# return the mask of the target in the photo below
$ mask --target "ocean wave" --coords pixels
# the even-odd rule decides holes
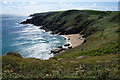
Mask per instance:
[[[43,59],[50,59],[48,58],[53,57],[53,54],[49,54],[51,49],[55,47],[56,47],[61,44],[62,46],[63,42],[62,44],[58,36],[60,35],[52,35],[51,32],[45,32],[45,30],[43,30],[39,29],[39,27],[32,25],[21,25],[17,24],[19,25],[13,26],[17,28],[22,27],[19,30],[11,32],[11,35],[17,36],[15,38],[13,37],[14,42],[13,42],[12,46],[17,47],[19,54],[20,52],[22,56],[27,57],[31,57]]]
[[[24,57],[32,57],[44,59],[48,59],[54,55],[50,54],[52,55],[48,54],[50,49],[51,49],[49,44],[42,43],[40,44],[36,44],[31,46],[24,49],[22,53],[27,53],[23,55],[27,55]]]
[[[31,42],[23,42],[19,43],[15,43],[11,45],[14,46],[22,45],[30,43]]]

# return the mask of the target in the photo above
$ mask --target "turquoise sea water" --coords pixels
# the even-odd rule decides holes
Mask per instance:
[[[27,17],[10,16],[9,17],[7,16],[3,16],[2,21],[2,55],[4,55],[9,52],[16,52],[20,53],[23,57],[31,57],[44,59],[48,59],[53,56],[53,54],[49,54],[51,49],[52,49],[59,46],[64,45],[66,42],[63,37],[62,37],[58,35],[53,35],[49,33],[51,32],[46,32],[43,30],[39,29],[40,26],[35,26],[28,24],[22,25],[24,24],[17,24],[19,23],[27,18]]]

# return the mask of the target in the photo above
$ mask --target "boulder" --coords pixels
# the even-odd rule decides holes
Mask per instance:
[[[54,48],[55,49],[51,50],[51,53],[55,54],[60,52],[64,49],[62,48]]]
[[[62,46],[58,46],[57,48],[64,48]]]
[[[70,43],[68,43],[63,46],[70,46]]]
[[[68,46],[68,49],[72,49],[72,46]]]

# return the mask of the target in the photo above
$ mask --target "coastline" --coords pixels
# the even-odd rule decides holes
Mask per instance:
[[[79,34],[73,34],[63,35],[57,34],[53,34],[54,35],[58,35],[64,38],[65,38],[66,42],[67,43],[61,46],[56,47],[51,50],[50,49],[50,54],[54,53],[53,54],[53,55],[56,54],[58,54],[68,49],[70,49],[80,45],[84,42],[85,38],[83,38],[83,36]],[[30,26],[35,26],[40,27],[42,26],[38,26],[33,24],[26,24]],[[52,31],[47,31],[44,29],[38,28],[44,31],[45,32],[50,32],[52,34]]]
[[[82,44],[84,42],[85,38],[81,37],[83,36],[79,34],[70,34],[66,35],[59,35],[63,37],[67,40],[67,41],[72,47],[73,48],[77,46]]]
[[[64,52],[69,49],[73,48],[82,44],[83,43],[84,43],[85,38],[81,37],[83,36],[79,34],[71,34],[67,35],[58,35],[61,36],[64,38],[66,38],[64,39],[68,42],[67,43],[61,46],[56,47],[51,50],[51,55],[53,53],[54,56],[60,53]]]
[[[57,34],[53,34],[54,35],[58,35],[64,38],[65,38],[66,42],[67,43],[61,46],[56,47],[51,50],[50,49],[50,54],[53,54],[55,57],[55,55],[65,51],[66,50],[73,48],[82,44],[83,43],[84,43],[85,38],[83,38],[83,35],[77,34],[73,34],[63,35]],[[38,28],[44,31],[44,32],[50,32],[52,34],[52,31],[47,30],[47,31],[45,29],[41,29],[42,26],[38,26],[33,24],[26,24],[30,26],[36,26],[41,28]]]

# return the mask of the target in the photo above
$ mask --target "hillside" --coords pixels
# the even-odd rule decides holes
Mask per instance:
[[[83,44],[73,49],[71,49],[63,53],[63,56],[61,56],[62,54],[59,55],[58,54],[56,58],[60,56],[65,58],[68,57],[77,57],[81,55],[98,55],[105,54],[105,53],[109,54],[115,52],[115,53],[117,52],[118,54],[118,47],[115,46],[118,46],[118,38],[119,28],[118,30],[119,22],[120,22],[118,18],[120,17],[120,16],[119,12],[115,12],[107,11],[108,12],[103,11],[87,10],[69,10],[67,11],[52,12],[44,13],[37,13],[30,16],[34,17],[23,22],[21,23],[30,23],[35,25],[42,26],[42,29],[44,29],[48,31],[52,31],[53,33],[60,34],[73,34],[78,33],[82,35],[86,38],[86,42]],[[116,48],[115,51],[112,48],[112,47]],[[99,52],[99,48],[101,49]],[[84,50],[85,52],[84,54],[83,52]],[[109,50],[110,48],[111,47],[111,50]],[[93,52],[93,54],[90,53]],[[82,50],[82,54],[81,53]],[[87,50],[89,51],[86,51]],[[88,53],[90,54],[87,54]],[[70,55],[67,55],[68,54]]]
[[[80,33],[86,35],[84,36],[89,36],[89,35],[94,33],[99,30],[103,30],[99,27],[101,27],[101,24],[107,25],[107,24],[116,21],[114,22],[119,22],[118,17],[120,16],[119,13],[115,12],[106,12],[102,11],[86,10],[68,10],[68,11],[54,12],[42,13],[38,13],[31,15],[34,18],[30,19],[29,19],[21,23],[29,23],[40,26],[43,26],[42,29],[47,29],[45,30],[53,31],[53,33],[66,34],[71,34]],[[106,23],[101,23],[105,21],[108,20],[108,22]],[[89,34],[88,32],[89,29]],[[114,21],[113,19],[114,17]],[[116,24],[115,26],[117,26]]]
[[[2,69],[3,73],[3,79],[8,80],[18,80],[17,78],[19,78],[19,80],[36,80],[40,80],[40,78],[49,79],[47,80],[51,79],[58,80],[58,78],[63,79],[67,78],[67,80],[73,80],[80,79],[85,80],[83,79],[96,80],[119,80],[120,78],[118,74],[119,73],[118,68],[119,70],[120,66],[118,63],[120,61],[118,56],[120,56],[119,54],[113,54],[102,56],[97,56],[93,57],[89,56],[81,59],[65,59],[57,60],[53,59],[47,60],[42,60],[31,58],[23,58],[19,55],[14,53],[11,53],[7,55],[2,57],[3,59]]]
[[[33,24],[38,26],[42,26],[41,29],[45,29],[47,31],[52,31],[53,34],[62,34],[60,35],[67,34],[78,34],[84,35],[85,39],[85,41],[83,44],[76,47],[72,49],[66,50],[65,52],[58,54],[52,58],[48,60],[43,60],[31,58],[22,58],[19,54],[15,53],[10,53],[4,56],[3,57],[3,78],[7,79],[10,78],[22,78],[20,79],[27,78],[68,78],[72,79],[73,78],[86,79],[90,79],[111,80],[115,80],[119,79],[119,76],[118,76],[120,65],[118,64],[119,60],[119,53],[120,53],[118,41],[118,35],[120,32],[118,28],[119,24],[119,20],[120,14],[119,12],[105,11],[85,10],[69,10],[67,11],[50,12],[46,13],[36,13],[32,15],[29,16],[33,17],[21,23],[24,24]]]

